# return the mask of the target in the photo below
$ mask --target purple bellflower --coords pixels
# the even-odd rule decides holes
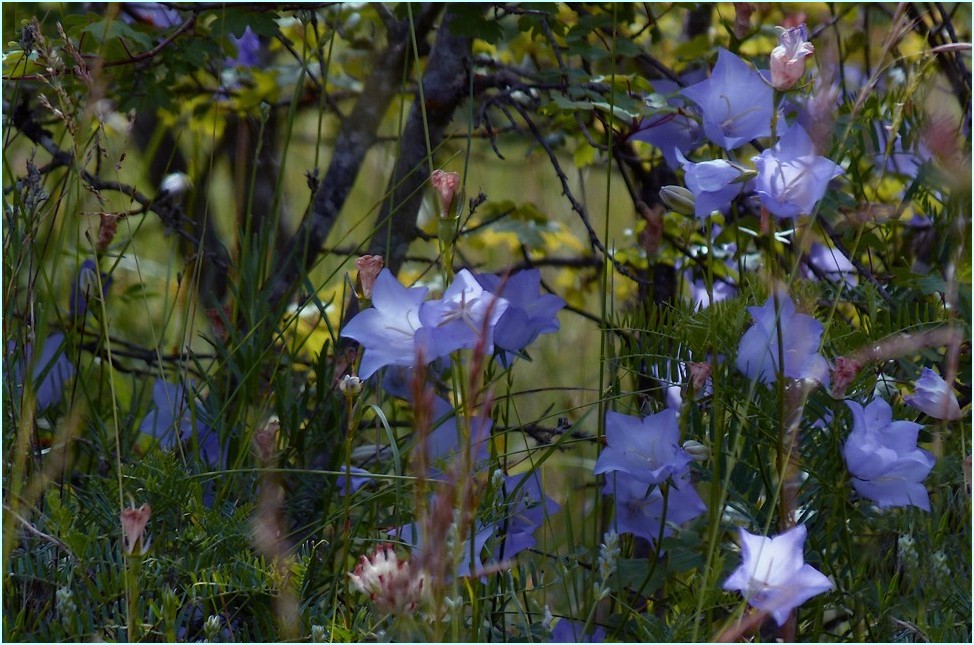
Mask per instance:
[[[916,381],[914,393],[903,396],[906,403],[933,418],[945,420],[955,420],[961,417],[960,407],[956,396],[949,385],[935,372],[928,368],[924,368],[920,378]]]
[[[77,319],[83,319],[87,311],[89,302],[98,291],[99,278],[95,261],[89,258],[83,261],[79,268],[75,281],[72,286],[69,298],[69,317]],[[102,273],[100,277],[102,288],[102,297],[106,296],[113,280],[110,275]]]
[[[676,83],[668,80],[654,80],[652,84],[655,92],[667,94],[672,93],[676,95],[666,102],[679,111],[668,113],[653,114],[642,119],[630,139],[649,143],[659,149],[670,168],[675,169],[680,165],[675,152],[686,154],[700,146],[704,140],[702,128],[697,119],[689,115],[691,108],[682,96],[676,94],[681,87]],[[686,83],[696,82],[698,74],[692,73],[682,76],[681,80]]]
[[[211,467],[224,466],[226,457],[221,448],[217,434],[208,424],[201,406],[195,405],[196,414],[189,408],[191,395],[184,384],[174,384],[158,378],[153,387],[153,397],[154,409],[150,410],[140,425],[140,431],[157,438],[161,447],[166,450],[172,450],[178,445],[190,440],[194,435],[195,428],[200,458]]]
[[[486,291],[468,270],[462,268],[440,299],[423,303],[419,311],[419,319],[424,327],[416,335],[417,345],[423,348],[426,361],[441,357],[463,348],[472,349],[482,341],[488,354],[493,351],[493,329],[509,307],[509,302]]]
[[[229,40],[236,46],[237,52],[237,56],[227,59],[227,64],[231,66],[242,67],[257,67],[260,63],[259,55],[261,46],[259,38],[248,25],[242,34],[239,38],[232,34],[229,36]]]
[[[537,269],[516,272],[505,280],[495,275],[483,274],[474,277],[484,289],[508,302],[507,309],[499,318],[493,330],[493,341],[496,347],[504,351],[499,355],[505,366],[509,365],[516,354],[522,351],[542,333],[552,333],[561,328],[556,314],[565,306],[565,301],[558,296],[551,294],[541,294],[541,274]]]
[[[702,111],[704,131],[708,139],[727,150],[737,149],[753,139],[770,135],[773,110],[773,89],[760,74],[737,56],[722,48],[719,52],[717,61],[709,79],[683,89],[682,94],[696,103]]]
[[[668,409],[642,419],[610,411],[606,413],[605,434],[607,445],[602,451],[595,464],[594,475],[615,471],[625,472],[644,484],[657,484],[674,475],[681,474],[687,470],[693,458],[680,447],[677,410]]]
[[[535,532],[543,523],[545,518],[559,511],[561,507],[543,492],[538,471],[533,470],[528,472],[506,477],[503,488],[505,503],[509,516],[505,527],[503,522],[498,528],[507,528],[502,541],[497,550],[496,558],[500,561],[512,558],[521,551],[536,546]]]
[[[811,316],[796,313],[794,303],[786,293],[779,294],[780,321],[776,321],[774,297],[769,298],[764,306],[747,308],[756,322],[743,336],[739,345],[736,366],[747,377],[767,384],[774,382],[779,364],[778,324],[780,324],[784,362],[782,371],[785,377],[793,379],[813,379],[825,386],[829,387],[829,369],[826,361],[818,352],[823,326]]]
[[[595,626],[591,634],[582,633],[586,622],[561,617],[552,630],[550,643],[601,643],[605,641],[606,631],[604,627],[600,626]]]
[[[727,281],[721,280],[715,280],[713,284],[713,301],[711,301],[711,296],[707,289],[704,280],[695,280],[690,285],[692,304],[694,310],[698,310],[707,308],[714,302],[720,302],[737,296],[737,287]]]
[[[367,470],[353,466],[347,471],[351,474],[348,478],[348,487],[353,494],[372,481],[371,473]],[[346,495],[346,468],[342,465],[342,471],[338,476],[336,481],[339,494],[342,496]]]
[[[837,249],[816,242],[811,245],[808,258],[809,264],[816,269],[830,281],[838,283],[843,282],[852,288],[858,284],[855,266],[842,252]],[[814,279],[815,273],[809,270],[808,277]]]
[[[739,182],[742,174],[741,169],[726,161],[720,159],[696,163],[688,161],[683,155],[678,153],[678,158],[685,172],[685,182],[688,189],[693,193],[695,217],[699,219],[705,219],[715,211],[727,214],[732,200],[743,192],[746,182]]]
[[[478,525],[475,534],[464,542],[461,548],[464,557],[456,573],[457,577],[467,577],[482,571],[484,567],[481,559],[481,555],[486,543],[493,535],[496,527],[492,525],[486,526]],[[412,523],[390,530],[387,534],[395,537],[410,547],[414,553],[421,552],[423,545],[422,531],[419,530],[416,523]],[[473,558],[467,556],[471,553],[471,540],[473,544]],[[448,554],[437,554],[438,557],[448,557]]]
[[[814,145],[804,128],[796,124],[785,131],[773,148],[764,150],[760,155],[752,158],[758,172],[754,186],[760,201],[766,209],[780,219],[812,214],[818,203],[824,196],[830,181],[844,172],[839,166],[826,158],[816,154]]]
[[[740,591],[750,606],[770,613],[779,625],[783,625],[793,610],[814,596],[831,590],[833,586],[828,578],[810,565],[804,563],[803,546],[808,533],[805,525],[799,525],[773,538],[752,534],[740,528],[742,563],[724,583],[723,589]]]
[[[359,313],[342,330],[341,335],[358,341],[365,349],[359,369],[359,378],[366,379],[382,367],[392,365],[407,367],[415,366],[417,356],[416,347],[416,334],[421,326],[419,315],[420,308],[427,296],[428,289],[424,287],[405,288],[388,269],[383,269],[377,278],[373,290],[373,307]],[[436,357],[427,355],[423,358],[428,361]]]
[[[706,506],[690,482],[687,474],[675,477],[671,481],[665,496],[660,486],[646,483],[624,472],[617,472],[607,476],[603,494],[614,496],[616,512],[616,529],[619,534],[630,533],[655,544],[661,534],[665,537],[673,534],[673,526],[685,524],[706,511]]]
[[[444,398],[433,397],[433,422],[435,426],[427,438],[427,462],[432,465],[427,476],[432,479],[441,479],[445,473],[439,466],[446,467],[457,458],[460,437],[457,418],[454,409]],[[484,463],[488,458],[488,443],[492,426],[492,419],[475,416],[470,419],[470,440],[472,444],[471,457],[475,467]]]
[[[922,483],[935,464],[935,457],[927,451],[917,447],[917,438],[921,425],[913,422],[892,420],[892,408],[885,400],[878,398],[865,407],[851,401],[846,402],[853,414],[854,421],[853,428],[843,448],[843,454],[850,473],[853,477],[853,486],[860,495],[877,503],[880,508],[912,505],[930,511],[928,494]]]
[[[42,346],[41,353],[33,367],[32,376],[35,397],[36,413],[40,414],[59,402],[63,397],[65,383],[75,376],[76,370],[66,351],[66,336],[58,331],[49,335]],[[23,360],[15,360],[14,353],[16,345],[13,341],[9,341],[7,347],[8,364],[12,363],[10,373],[14,383],[21,387],[24,380],[25,365],[31,365],[33,353],[33,344],[26,343]]]

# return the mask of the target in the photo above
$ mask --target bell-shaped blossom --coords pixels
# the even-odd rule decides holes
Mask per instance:
[[[779,325],[782,335],[780,346],[783,351],[783,375],[792,379],[813,379],[827,387],[829,383],[829,368],[824,358],[818,353],[823,326],[811,316],[796,313],[794,303],[787,294],[782,293],[778,296],[781,320],[777,320],[774,297],[769,298],[764,306],[747,308],[756,323],[743,336],[739,345],[736,366],[744,374],[763,383],[774,383],[779,365]]]
[[[740,529],[742,563],[724,583],[723,589],[740,591],[748,603],[756,609],[769,612],[779,625],[783,625],[792,611],[810,598],[833,589],[833,585],[827,577],[810,565],[804,563],[803,548],[808,532],[804,525],[799,525],[773,538],[750,534],[745,529]]]
[[[808,259],[810,265],[832,282],[843,282],[852,288],[859,283],[855,267],[846,255],[837,249],[815,242],[810,249]],[[808,278],[814,278],[816,273],[809,271]]]
[[[261,46],[259,38],[255,32],[254,33],[248,24],[240,37],[230,34],[228,39],[236,46],[237,52],[237,56],[227,59],[227,65],[234,67],[244,67],[248,68],[257,67],[260,63],[260,52]]]
[[[541,293],[541,274],[536,268],[517,272],[509,276],[506,280],[491,274],[482,274],[475,276],[479,284],[487,291],[505,300],[509,304],[493,328],[493,341],[495,346],[501,350],[500,357],[503,364],[508,366],[517,354],[521,352],[541,334],[558,331],[560,324],[556,315],[565,305],[565,301],[557,295]]]
[[[464,348],[472,349],[481,343],[488,354],[492,352],[494,328],[509,306],[508,300],[496,296],[485,290],[468,270],[462,268],[440,299],[423,303],[419,311],[419,319],[423,327],[416,335],[417,345],[422,348],[424,356],[428,361],[445,356],[454,351]]]
[[[774,147],[763,151],[761,155],[752,158],[758,172],[754,182],[754,188],[763,206],[778,218],[787,218],[811,214],[824,196],[830,181],[844,172],[839,166],[828,159],[816,154],[814,144],[803,127],[796,124],[784,131]]]
[[[455,461],[460,450],[460,439],[457,416],[452,405],[440,397],[433,397],[433,418],[434,427],[426,439],[426,458],[431,467],[426,475],[431,479],[441,479],[449,466]],[[470,428],[471,458],[476,469],[488,460],[488,442],[493,421],[490,417],[474,416],[469,421]]]
[[[482,553],[487,542],[495,532],[496,528],[493,524],[485,526],[478,524],[474,535],[467,538],[461,547],[462,558],[456,573],[457,577],[466,577],[474,575],[483,570]],[[424,541],[422,533],[414,522],[391,530],[386,533],[395,537],[410,547],[413,553],[421,553],[424,546]],[[450,557],[445,553],[437,553],[435,557]],[[471,542],[473,548],[471,557]]]
[[[933,418],[945,420],[955,420],[961,417],[959,404],[955,394],[950,386],[935,372],[928,368],[924,368],[920,378],[916,381],[914,393],[903,396],[906,403]]]
[[[642,419],[610,411],[606,413],[605,432],[606,446],[595,463],[594,474],[618,471],[627,473],[640,482],[647,484],[657,484],[672,476],[686,472],[692,459],[681,447],[679,439],[678,414],[676,410],[670,408]]]
[[[652,114],[640,120],[634,132],[630,135],[630,139],[649,143],[659,149],[670,168],[675,169],[679,167],[679,161],[675,152],[686,154],[700,146],[704,141],[704,134],[698,119],[693,116],[694,110],[687,103],[683,96],[679,95],[680,84],[664,79],[652,81],[654,91],[664,94],[675,94],[666,101],[675,111]],[[696,83],[704,71],[700,70],[680,77],[683,83]]]
[[[171,450],[193,438],[195,429],[200,458],[211,467],[225,464],[225,456],[222,452],[217,433],[209,426],[202,406],[195,404],[194,411],[190,409],[191,396],[185,384],[176,384],[157,379],[153,386],[153,408],[147,413],[140,426],[140,431],[158,438],[160,447],[166,450]]]
[[[746,182],[741,182],[742,170],[736,166],[724,160],[720,159],[696,163],[688,161],[682,154],[677,154],[685,173],[685,181],[687,188],[694,194],[694,213],[697,219],[705,219],[715,211],[727,214],[732,200],[743,192]]]
[[[349,491],[353,494],[372,481],[372,474],[367,470],[358,467],[352,466],[347,471],[343,465],[341,474],[338,475],[336,480],[338,492],[342,496],[346,495],[346,483]],[[348,476],[345,475],[348,471]]]
[[[606,631],[604,627],[598,625],[593,628],[591,634],[584,633],[585,621],[572,620],[567,618],[561,617],[552,629],[550,642],[555,643],[601,643],[605,641],[606,635]]]
[[[675,477],[666,486],[665,494],[659,485],[648,484],[624,472],[617,472],[607,476],[603,493],[614,497],[616,513],[616,529],[619,534],[630,533],[655,544],[662,532],[663,537],[672,535],[674,526],[683,525],[706,511],[706,506],[690,482],[687,474]]]
[[[843,454],[852,479],[853,486],[860,495],[877,503],[879,507],[915,506],[930,511],[928,494],[922,483],[935,464],[935,457],[929,452],[917,447],[918,433],[922,426],[911,421],[892,421],[892,408],[884,399],[877,398],[865,407],[852,401],[846,402],[852,412],[854,421],[853,428],[843,448]]]
[[[692,305],[694,310],[698,310],[708,308],[711,304],[732,298],[737,295],[737,287],[729,282],[722,280],[715,280],[712,289],[713,295],[712,299],[703,280],[695,280],[690,285]]]
[[[358,341],[365,349],[359,369],[359,378],[366,379],[381,367],[392,365],[407,367],[414,367],[417,358],[416,343],[416,333],[421,326],[419,315],[420,308],[427,296],[428,289],[424,287],[405,288],[388,269],[383,269],[375,280],[372,297],[373,307],[358,313],[342,330],[341,335]],[[426,355],[427,361],[435,357]]]
[[[61,401],[66,383],[75,376],[76,370],[66,351],[66,337],[62,332],[51,334],[46,338],[32,371],[32,377],[34,388],[36,412],[39,414]],[[25,364],[30,365],[33,354],[33,346],[30,342],[26,344],[23,360],[15,360],[14,353],[16,345],[11,340],[7,346],[7,357],[14,383],[21,387],[24,381]]]
[[[72,286],[69,298],[69,317],[77,319],[83,319],[86,313],[89,302],[93,298],[97,299],[99,279],[102,285],[101,293],[103,297],[107,294],[108,289],[111,284],[111,277],[103,273],[99,278],[95,261],[89,258],[83,261],[79,268],[75,281]]]
[[[721,49],[710,78],[684,89],[682,94],[696,103],[702,111],[704,131],[708,139],[726,150],[731,150],[743,146],[753,139],[770,135],[773,110],[773,90],[756,70],[738,57],[725,49]]]
[[[780,34],[778,46],[773,49],[770,58],[770,69],[773,88],[784,91],[793,87],[805,72],[805,58],[815,52],[814,46],[807,40],[808,36],[805,24],[799,26],[786,29]]]
[[[504,532],[496,556],[500,561],[512,558],[521,551],[535,546],[534,532],[542,525],[546,518],[560,510],[560,506],[543,491],[538,470],[535,469],[525,473],[513,475],[506,477],[501,491],[508,516],[505,522],[501,522],[499,526]]]

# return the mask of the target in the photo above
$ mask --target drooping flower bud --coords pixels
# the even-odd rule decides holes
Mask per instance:
[[[339,382],[339,390],[347,397],[352,398],[360,394],[363,388],[363,381],[358,376],[344,375]]]
[[[674,185],[668,185],[661,188],[659,195],[664,204],[673,211],[688,216],[694,216],[695,212],[695,198],[692,192],[686,188]]]
[[[133,507],[122,510],[120,518],[122,524],[126,553],[144,555],[148,549],[150,543],[142,538],[147,523],[151,515],[151,506],[147,503],[138,508]]]
[[[430,177],[430,182],[439,195],[441,208],[440,215],[441,218],[449,218],[451,215],[451,211],[456,191],[460,182],[460,178],[459,173],[443,171],[438,169],[433,171]]]
[[[692,457],[694,461],[703,462],[710,458],[710,450],[706,445],[694,440],[686,440],[682,446],[683,450]]]
[[[815,48],[807,39],[807,29],[803,24],[797,27],[785,29],[779,39],[779,45],[772,50],[770,62],[772,86],[777,90],[784,91],[792,88],[805,72],[805,57],[815,52]]]
[[[384,267],[384,258],[380,255],[364,255],[355,260],[355,265],[358,270],[357,278],[356,279],[358,290],[362,298],[367,300],[371,300],[374,283],[378,275]]]
[[[690,377],[690,381],[695,392],[701,392],[706,384],[707,379],[711,377],[712,368],[711,364],[707,362],[689,362],[687,365]]]

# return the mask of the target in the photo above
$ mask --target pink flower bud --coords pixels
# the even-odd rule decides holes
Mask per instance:
[[[147,523],[151,515],[151,506],[148,504],[144,504],[138,508],[126,508],[122,510],[120,518],[122,525],[125,542],[125,548],[127,553],[132,554],[137,553],[141,555],[147,551],[149,543],[143,540],[143,534]]]
[[[832,392],[833,396],[838,397],[843,396],[846,390],[861,369],[862,365],[858,360],[842,357],[838,357],[835,362],[835,366],[832,373]]]
[[[441,218],[449,218],[456,191],[459,185],[460,177],[458,173],[439,170],[434,170],[430,178],[431,183],[438,193],[441,205]]]
[[[687,365],[690,376],[691,383],[695,392],[701,392],[706,384],[707,379],[711,377],[712,368],[711,364],[706,362],[689,362]]]
[[[380,255],[367,255],[357,258],[354,264],[358,270],[357,280],[360,293],[366,299],[371,299],[375,281],[384,266],[384,258]]]
[[[807,32],[804,24],[797,27],[786,29],[779,38],[779,45],[772,50],[770,61],[772,85],[776,89],[783,91],[792,88],[805,72],[805,57],[815,52],[814,46],[806,40]]]

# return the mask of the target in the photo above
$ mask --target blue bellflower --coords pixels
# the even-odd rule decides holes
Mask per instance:
[[[659,485],[648,484],[622,471],[608,475],[602,493],[614,497],[616,513],[616,529],[619,534],[628,533],[641,537],[654,544],[660,538],[672,535],[674,526],[685,524],[706,511],[706,506],[690,482],[688,474],[674,477],[667,488],[666,498]]]
[[[556,332],[561,327],[556,315],[565,305],[565,301],[559,296],[541,293],[541,274],[536,268],[515,273],[505,280],[492,274],[483,274],[475,276],[479,284],[487,291],[504,299],[508,304],[506,310],[499,318],[493,330],[493,341],[495,346],[501,350],[500,356],[502,363],[506,366],[510,365],[516,355],[521,352],[541,334]]]
[[[426,457],[431,470],[426,475],[432,479],[441,479],[444,475],[444,470],[458,458],[460,436],[455,410],[444,398],[433,397],[433,422],[435,426],[427,438]],[[475,469],[488,460],[488,443],[493,421],[488,417],[475,416],[470,419],[470,440],[472,444],[471,456]]]
[[[780,312],[780,324],[784,362],[782,371],[785,377],[793,379],[812,379],[827,387],[829,386],[829,371],[826,360],[818,353],[823,326],[811,316],[796,313],[794,303],[786,293],[779,296]],[[768,384],[774,382],[779,364],[778,322],[776,318],[774,297],[770,297],[763,306],[747,308],[756,322],[743,336],[739,345],[736,366],[747,377]]]
[[[764,150],[760,155],[752,158],[758,172],[754,182],[754,188],[762,205],[777,218],[788,218],[811,214],[824,196],[830,181],[844,172],[839,166],[828,159],[816,154],[814,144],[805,130],[796,123],[785,131],[773,148]]]
[[[590,634],[583,633],[585,625],[585,621],[572,620],[567,618],[561,617],[552,630],[550,643],[601,643],[605,641],[606,635],[606,631],[604,627],[600,626],[595,626]]]
[[[538,471],[534,470],[528,472],[505,477],[503,492],[509,515],[503,540],[497,550],[497,559],[502,561],[513,557],[521,551],[536,546],[534,532],[541,526],[546,518],[560,510],[560,506],[543,492]]]
[[[342,330],[341,335],[358,341],[364,349],[358,375],[365,380],[381,367],[392,365],[407,367],[415,366],[417,356],[416,347],[416,334],[421,326],[419,315],[420,308],[427,296],[428,289],[424,287],[405,288],[387,268],[377,276],[373,290],[372,307],[357,314]],[[427,355],[423,358],[428,361],[436,357]]]
[[[173,450],[177,445],[187,442],[193,437],[195,428],[200,458],[211,467],[224,466],[226,457],[221,449],[217,434],[206,421],[202,406],[195,405],[196,414],[189,408],[191,396],[184,384],[175,384],[157,378],[153,388],[153,398],[154,408],[147,413],[139,428],[141,432],[157,438],[161,447],[166,450]]]
[[[935,464],[935,457],[929,452],[917,447],[918,433],[922,426],[911,421],[892,421],[892,408],[885,400],[877,398],[865,407],[852,401],[846,402],[853,414],[854,421],[853,428],[843,448],[843,455],[852,478],[853,487],[860,495],[877,503],[880,508],[912,505],[930,511],[928,494],[922,483]]]
[[[495,525],[482,526],[478,524],[475,534],[464,542],[460,549],[464,555],[456,573],[457,577],[468,577],[484,569],[481,557],[484,547],[495,531]],[[412,552],[421,552],[424,541],[421,532],[415,522],[388,531],[387,534],[395,537],[411,548]],[[471,558],[467,555],[471,553],[471,540],[473,544],[473,554]],[[437,557],[448,557],[448,554],[442,553]]]
[[[722,587],[726,590],[736,590],[741,592],[748,603],[756,609],[769,612],[779,625],[783,625],[793,610],[814,596],[831,590],[833,586],[828,578],[810,565],[804,563],[803,546],[808,533],[805,525],[799,525],[773,538],[750,534],[745,529],[740,529],[742,564],[728,578]]]
[[[727,150],[739,148],[753,139],[771,135],[771,120],[773,112],[773,90],[757,71],[738,57],[725,49],[721,48],[710,78],[684,89],[682,94],[696,103],[702,111],[704,132],[709,140]]]
[[[652,80],[654,91],[665,94],[672,93],[673,97],[667,100],[668,105],[679,111],[653,114],[642,119],[630,139],[649,143],[659,149],[670,168],[677,169],[680,163],[675,152],[686,154],[700,146],[704,140],[703,131],[697,119],[690,115],[692,109],[678,92],[681,88],[677,83],[667,80]],[[680,78],[685,83],[697,82],[698,73],[694,72]]]
[[[741,169],[726,161],[720,159],[696,163],[688,161],[681,153],[677,155],[685,172],[686,187],[693,193],[695,217],[699,219],[706,219],[716,210],[727,215],[732,201],[745,190],[747,182],[738,182],[742,174]]]
[[[606,413],[605,434],[607,445],[600,454],[594,468],[594,475],[615,471],[625,472],[644,484],[657,484],[672,476],[686,471],[693,458],[679,446],[678,412],[671,407],[661,412],[641,419],[611,411]]]
[[[36,414],[42,413],[62,400],[66,383],[75,377],[76,370],[66,351],[66,337],[62,332],[49,334],[43,343],[40,355],[34,365],[31,375],[34,386]],[[13,360],[16,344],[10,340],[7,345],[7,365],[12,364],[10,373],[14,383],[20,388],[24,380],[25,365],[31,365],[33,354],[33,344],[26,343],[23,360]]]
[[[248,25],[240,37],[231,34],[228,39],[237,47],[237,56],[227,59],[227,64],[231,66],[246,67],[257,67],[260,63],[259,55],[261,46],[259,38]]]
[[[960,418],[961,414],[958,400],[951,387],[935,372],[928,368],[924,368],[920,378],[916,381],[914,393],[902,397],[907,404],[934,418],[944,420],[955,420]]]
[[[423,303],[419,311],[419,319],[423,327],[416,335],[418,346],[422,348],[427,361],[446,356],[452,352],[463,348],[472,349],[482,342],[486,353],[492,353],[494,328],[509,306],[508,301],[486,291],[467,269],[462,269],[456,276],[441,298]]]
[[[844,283],[850,287],[854,287],[859,283],[855,267],[849,259],[842,252],[837,249],[815,242],[810,248],[808,260],[810,265],[823,274],[829,281],[837,283]],[[808,277],[813,280],[816,276],[812,271],[808,271]]]

